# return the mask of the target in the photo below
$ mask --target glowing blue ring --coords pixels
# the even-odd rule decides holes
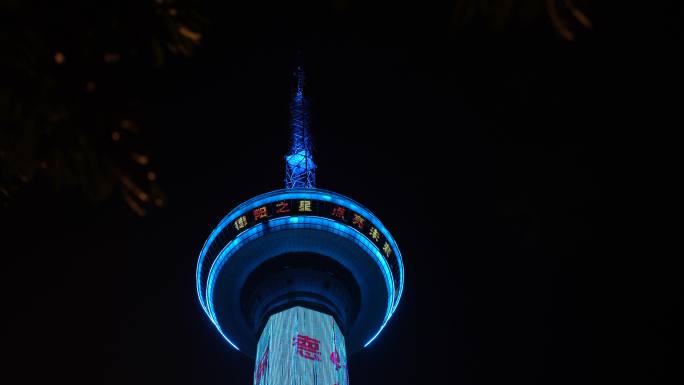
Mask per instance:
[[[353,241],[368,253],[374,256],[375,261],[379,266],[384,275],[388,293],[388,307],[382,325],[378,331],[364,346],[366,346],[375,339],[392,315],[392,306],[391,302],[394,297],[394,284],[389,266],[377,247],[358,231],[328,218],[310,216],[308,217],[281,217],[268,221],[270,231],[292,228],[316,228],[317,224],[328,228],[332,228],[338,231],[347,238]],[[214,283],[217,275],[230,256],[239,250],[241,246],[254,239],[259,239],[263,235],[264,223],[255,226],[240,234],[221,251],[211,267],[206,287],[206,294],[208,310],[207,314],[229,344],[238,350],[240,349],[235,345],[221,328],[216,315],[213,304],[213,295]]]
[[[326,218],[314,216],[282,217],[273,219],[267,222],[274,224],[287,220],[291,223],[298,223],[300,219],[305,223],[311,219],[316,219],[329,222],[329,226],[339,230],[344,234],[351,235],[351,239],[375,256],[379,261],[389,289],[388,308],[382,325],[373,337],[365,343],[364,347],[368,346],[381,332],[395,311],[399,303],[403,292],[404,278],[404,267],[399,249],[394,239],[381,222],[367,209],[351,199],[330,191],[319,189],[285,189],[274,191],[260,195],[241,204],[224,217],[205,242],[199,256],[196,273],[198,297],[201,305],[226,341],[237,350],[240,350],[226,335],[219,326],[213,309],[213,303],[206,301],[210,298],[210,291],[213,287],[213,272],[217,261],[222,258],[221,267],[229,255],[228,251],[236,248],[239,244],[251,239],[253,235],[260,235],[263,223],[247,229],[228,242],[216,256],[210,269],[206,284],[206,296],[202,294],[201,281],[201,269],[207,254],[208,250],[222,230],[239,216],[255,208],[277,201],[292,199],[301,199],[326,200],[351,209],[364,217],[369,221],[380,231],[391,247],[399,266],[399,289],[395,297],[394,277],[379,249],[362,234],[353,228]]]
[[[197,270],[197,288],[198,294],[202,307],[206,310],[206,298],[203,298],[201,287],[201,279],[200,270],[209,247],[222,230],[238,217],[248,211],[269,203],[281,200],[294,199],[321,199],[335,203],[342,206],[350,208],[367,218],[386,238],[395,254],[395,257],[399,265],[400,276],[399,291],[396,299],[393,305],[393,312],[396,308],[403,292],[404,271],[403,264],[398,246],[389,232],[379,220],[367,209],[356,202],[339,194],[330,191],[319,189],[282,189],[263,194],[244,202],[233,210],[225,217],[221,221],[212,233],[205,243],[200,254]]]

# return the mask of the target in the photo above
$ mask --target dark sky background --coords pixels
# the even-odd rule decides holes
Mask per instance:
[[[633,382],[662,384],[681,383],[681,348],[674,331],[681,328],[682,308],[676,252],[656,251],[646,233],[658,223],[641,218],[666,208],[656,183],[660,152],[656,129],[678,126],[668,119],[682,109],[676,53],[681,51],[681,15],[663,7],[637,21],[605,5],[592,7],[593,31],[579,31],[576,42],[562,41],[545,18],[494,32],[477,21],[465,29],[450,28],[448,8],[368,7],[358,5],[341,11],[311,4],[299,8],[216,5],[207,5],[211,27],[195,57],[163,69],[173,76],[140,80],[160,83],[141,123],[153,129],[152,155],[169,204],[141,220],[116,198],[93,207],[70,195],[30,190],[0,215],[3,268],[3,377],[20,375],[7,383],[53,382],[120,384],[252,384],[253,361],[225,344],[201,310],[195,293],[195,265],[200,248],[214,226],[233,207],[252,196],[282,187],[285,154],[289,144],[288,111],[295,51],[302,49],[320,187],[337,191],[363,203],[382,219],[401,247],[406,268],[406,288],[400,307],[379,339],[349,360],[351,384],[593,384]]]

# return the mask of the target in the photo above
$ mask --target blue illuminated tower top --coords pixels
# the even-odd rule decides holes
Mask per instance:
[[[286,166],[285,188],[311,188],[315,187],[315,172],[316,166],[313,159],[312,146],[309,131],[309,120],[306,100],[303,93],[304,81],[304,73],[302,67],[298,66],[296,73],[297,85],[295,94],[291,104],[291,112],[292,144],[289,153],[285,156]]]
[[[350,354],[367,346],[379,335],[397,309],[404,287],[404,269],[399,247],[387,228],[370,210],[344,195],[315,187],[315,172],[309,128],[307,105],[304,95],[304,76],[301,66],[296,71],[297,85],[291,105],[292,145],[285,158],[286,167],[285,188],[264,193],[241,203],[226,215],[213,230],[201,250],[196,270],[197,292],[201,306],[218,331],[231,346],[252,356],[256,355],[259,338],[270,333],[269,319],[294,308],[303,308],[330,316],[316,319],[334,320]],[[267,361],[273,364],[277,361],[274,355]]]

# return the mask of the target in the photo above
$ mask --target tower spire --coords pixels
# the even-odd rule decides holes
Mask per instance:
[[[316,166],[313,159],[311,138],[309,132],[309,121],[307,101],[304,97],[303,91],[304,83],[304,72],[300,63],[297,67],[296,73],[297,87],[290,107],[291,115],[292,143],[289,153],[285,156],[286,169],[285,184],[285,188],[315,188],[315,172]]]

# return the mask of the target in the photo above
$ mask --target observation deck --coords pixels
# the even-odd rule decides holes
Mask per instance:
[[[231,346],[251,356],[255,356],[258,337],[269,316],[292,306],[304,306],[332,315],[336,320],[345,336],[348,351],[352,353],[370,344],[380,333],[396,309],[402,294],[404,274],[400,250],[388,230],[368,209],[341,194],[316,188],[288,188],[262,194],[241,204],[224,217],[205,242],[200,254],[197,269],[197,291],[202,307],[221,334]]]

